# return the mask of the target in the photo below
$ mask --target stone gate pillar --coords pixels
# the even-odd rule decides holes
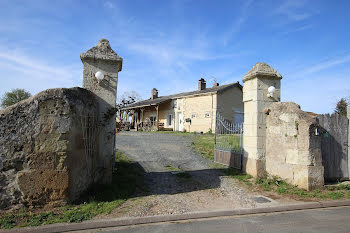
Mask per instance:
[[[257,63],[243,78],[243,84],[244,82],[243,91],[244,113],[244,143],[243,150],[244,148],[243,171],[256,177],[262,176],[265,172],[265,156],[266,134],[266,117],[264,110],[273,102],[280,102],[280,81],[282,77],[280,74],[266,63]],[[269,89],[275,89],[274,93],[269,94],[268,89],[273,86],[274,88]]]
[[[107,39],[101,39],[96,46],[90,49],[85,53],[81,53],[80,57],[84,66],[83,75],[83,88],[87,89],[96,94],[98,102],[98,146],[99,144],[97,156],[99,157],[97,166],[103,168],[104,174],[100,177],[96,177],[100,182],[105,183],[111,182],[113,165],[114,165],[115,149],[115,128],[116,130],[115,113],[117,88],[118,74],[122,68],[122,58],[117,55],[112,49]]]

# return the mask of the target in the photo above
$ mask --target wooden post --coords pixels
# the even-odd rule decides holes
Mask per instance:
[[[158,105],[155,107],[157,112],[156,121],[157,127],[157,131],[159,131],[159,105]]]
[[[141,110],[141,120],[140,118],[141,122],[141,127],[143,127],[144,115],[144,108],[139,109]]]
[[[141,113],[140,109],[137,109],[137,118],[136,122],[137,126],[136,124],[136,129],[138,132],[139,128],[141,119],[140,120],[141,114]]]
[[[134,128],[135,124],[135,110],[132,110],[132,116],[131,123],[131,127]]]
[[[134,127],[136,131],[138,131],[139,117],[139,110],[135,110],[135,126]]]

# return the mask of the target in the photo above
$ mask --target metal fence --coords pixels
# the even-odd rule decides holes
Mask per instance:
[[[233,151],[237,153],[242,153],[243,151],[243,123],[237,124],[230,123],[230,122],[226,120],[218,113],[217,112],[216,119],[215,141],[215,148],[218,149],[230,151]]]
[[[89,176],[91,175],[93,155],[96,153],[97,146],[96,148],[97,143],[97,141],[96,143],[98,132],[99,134],[98,129],[97,124],[98,126],[97,117],[93,114],[88,114],[84,115],[81,115],[80,117],[82,132],[84,147],[85,156],[87,167],[87,171]]]
[[[214,161],[218,163],[226,165],[238,169],[242,169],[243,153],[243,123],[234,124],[226,120],[217,112],[216,119],[215,141],[214,152]]]

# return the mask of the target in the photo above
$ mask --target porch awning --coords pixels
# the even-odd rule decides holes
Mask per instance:
[[[122,110],[127,110],[140,108],[145,107],[152,106],[156,106],[162,103],[164,103],[168,101],[171,101],[171,98],[164,98],[160,97],[160,98],[146,100],[138,102],[134,104],[132,104],[126,107],[122,108]]]

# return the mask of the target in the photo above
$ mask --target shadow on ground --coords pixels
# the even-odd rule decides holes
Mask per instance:
[[[153,195],[172,194],[185,193],[189,192],[216,188],[220,187],[220,176],[231,175],[241,175],[240,171],[231,168],[225,169],[209,169],[190,171],[176,171],[154,172],[146,172],[138,162],[118,162],[113,177],[113,182],[109,185],[96,185],[91,189],[81,198],[79,202],[94,201],[112,201],[118,199],[126,199],[134,197],[139,197]]]

